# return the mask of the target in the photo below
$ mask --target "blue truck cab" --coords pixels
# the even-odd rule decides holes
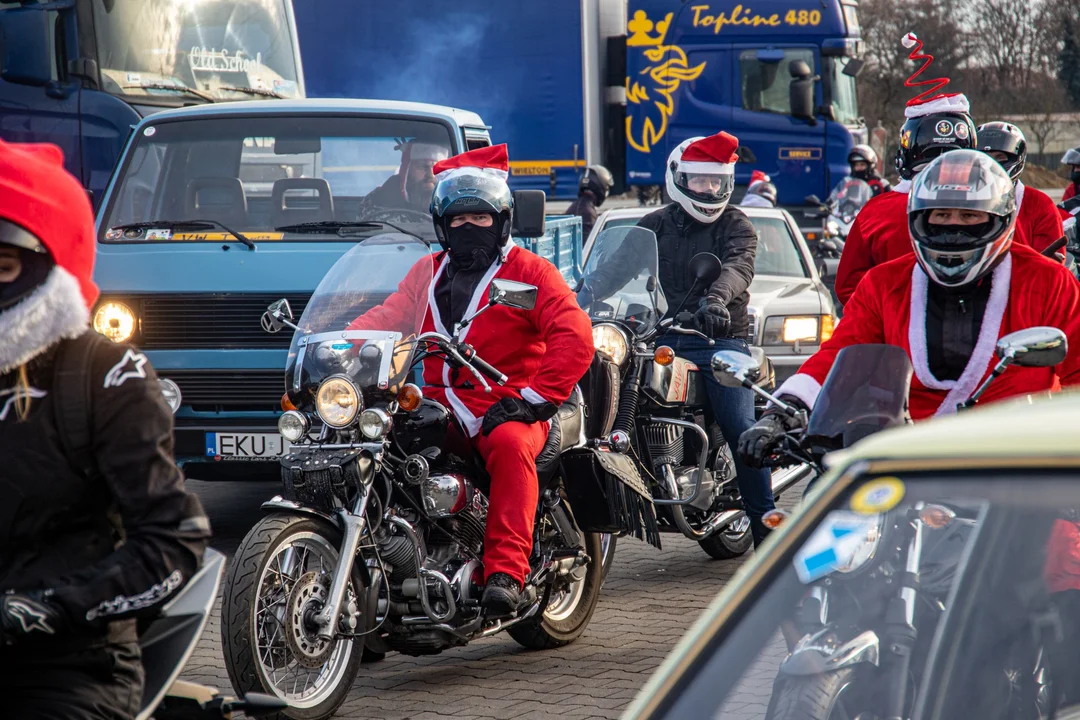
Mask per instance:
[[[20,2],[0,2],[0,138],[13,142],[51,142],[63,149],[66,166],[99,201],[132,126],[151,113],[184,106],[274,97],[289,98],[304,97],[303,75],[291,0],[201,0],[192,3],[169,0],[24,0]]]
[[[487,127],[478,114],[436,105],[383,101],[307,99],[214,104],[159,112],[141,120],[135,127],[106,192],[97,217],[98,258],[94,276],[102,295],[92,314],[94,328],[116,341],[130,341],[144,351],[163,380],[163,390],[175,409],[177,458],[197,478],[251,474],[253,461],[267,470],[288,447],[275,428],[281,410],[289,333],[268,334],[259,321],[270,302],[286,297],[298,317],[323,275],[343,253],[364,238],[398,230],[436,242],[428,207],[434,185],[430,163],[423,166],[421,147],[448,155],[491,144]],[[581,231],[578,217],[552,220],[542,236],[517,241],[555,261],[571,284],[580,270]],[[411,156],[425,172],[412,173]]]

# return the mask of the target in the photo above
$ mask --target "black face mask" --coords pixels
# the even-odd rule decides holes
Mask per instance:
[[[468,222],[458,227],[447,227],[447,243],[451,261],[457,269],[468,270],[484,268],[490,266],[499,255],[500,247],[498,226],[499,221],[497,217],[491,227],[480,227]]]
[[[18,248],[19,256],[22,263],[22,269],[20,273],[13,281],[5,283],[0,282],[0,311],[5,310],[19,302],[39,287],[46,279],[49,273],[55,264],[50,255],[46,253],[38,253],[22,248]]]
[[[850,171],[850,176],[856,179],[867,180],[869,173],[869,169],[857,170],[852,168]]]
[[[1070,173],[1070,181],[1074,183],[1080,184],[1080,169],[1073,169]]]

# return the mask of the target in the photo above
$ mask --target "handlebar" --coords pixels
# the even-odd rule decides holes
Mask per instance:
[[[480,383],[486,392],[490,392],[491,388],[483,376],[489,378],[501,386],[505,384],[508,378],[496,368],[485,361],[477,355],[475,349],[471,346],[436,332],[426,332],[417,337],[417,342],[433,342],[441,350],[454,365],[468,369]]]
[[[501,386],[505,385],[506,381],[508,380],[507,376],[478,356],[474,348],[470,345],[462,343],[458,347],[463,357],[467,360],[478,370],[487,377]]]

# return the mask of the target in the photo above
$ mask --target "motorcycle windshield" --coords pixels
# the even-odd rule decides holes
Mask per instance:
[[[579,303],[594,321],[622,322],[638,335],[644,334],[653,329],[666,314],[668,306],[658,279],[658,253],[656,235],[649,229],[633,226],[605,228],[597,237],[583,273],[583,285],[578,294]]]
[[[365,395],[393,394],[408,378],[416,348],[413,341],[420,331],[428,306],[429,289],[434,273],[434,256],[426,243],[408,235],[389,233],[375,236],[360,243],[343,255],[322,279],[305,308],[291,342],[286,369],[287,390],[294,404],[306,403],[323,380],[334,375],[349,377]]]
[[[839,352],[814,406],[807,432],[812,442],[821,444],[830,449],[849,446],[860,439],[881,430],[907,421],[907,399],[913,369],[904,349],[891,345],[867,344],[846,347]]]
[[[862,180],[848,176],[841,180],[834,189],[829,199],[829,205],[834,215],[842,218],[849,223],[861,209],[873,196],[873,192],[869,184]]]

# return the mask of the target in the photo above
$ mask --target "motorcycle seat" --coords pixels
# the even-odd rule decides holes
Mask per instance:
[[[543,476],[551,473],[557,468],[560,456],[567,450],[585,445],[586,440],[584,435],[585,413],[583,398],[580,389],[576,385],[569,398],[559,408],[555,416],[551,418],[548,436],[544,446],[536,458],[537,475]]]

